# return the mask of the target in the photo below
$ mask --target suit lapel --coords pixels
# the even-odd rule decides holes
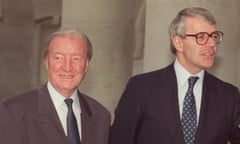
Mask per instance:
[[[184,142],[181,124],[180,118],[180,114],[178,100],[178,92],[176,75],[172,64],[164,70],[162,74],[160,75],[159,82],[160,87],[158,90],[158,95],[162,95],[161,100],[161,109],[166,110],[162,113],[164,113],[164,117],[168,119],[167,120],[166,122],[169,128],[168,129],[173,138],[175,136],[174,143],[183,144],[184,144]]]
[[[81,124],[82,128],[82,143],[92,143],[91,141],[92,138],[87,136],[93,136],[94,138],[94,135],[95,131],[92,131],[98,129],[96,128],[97,124],[96,125],[96,120],[93,115],[91,110],[85,98],[84,99],[84,95],[79,92],[78,91],[79,100],[81,108],[82,113],[81,114],[82,126]]]
[[[209,126],[210,124],[211,126],[212,122],[216,121],[215,118],[216,120],[215,114],[217,114],[218,108],[216,105],[218,100],[218,94],[216,94],[217,90],[214,89],[214,85],[215,84],[211,83],[210,76],[206,71],[205,74],[203,84],[203,89],[201,107],[199,121],[197,133],[197,137],[196,142],[197,144],[208,143],[206,140],[208,140]]]
[[[82,124],[82,142],[85,143],[91,143],[90,140],[91,142],[91,137],[88,137],[92,135],[93,137],[92,133],[94,132],[91,130],[96,130],[95,125],[96,127],[96,123],[94,119],[94,118],[85,113],[83,113],[81,114]]]
[[[58,117],[57,113],[51,100],[46,86],[43,86],[38,92],[38,104],[39,112],[36,114],[35,119],[35,120],[38,124],[41,130],[45,135],[47,139],[48,143],[53,143],[64,144],[68,144],[67,139],[65,135],[60,121]]]

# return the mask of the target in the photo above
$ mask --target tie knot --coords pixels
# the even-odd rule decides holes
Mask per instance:
[[[188,79],[189,87],[193,87],[196,82],[199,78],[200,77],[195,76],[194,78],[193,76]]]
[[[68,98],[64,100],[66,104],[68,107],[69,108],[73,107],[72,106],[73,100],[70,98]]]

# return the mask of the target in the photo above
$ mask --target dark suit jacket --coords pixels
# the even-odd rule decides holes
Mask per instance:
[[[67,138],[62,127],[56,111],[52,102],[48,91],[46,85],[36,90],[23,94],[12,99],[4,102],[0,105],[0,143],[3,144],[68,144]],[[107,144],[109,130],[110,124],[110,113],[100,104],[91,98],[83,94],[78,93],[81,107],[82,115],[81,113],[82,125],[82,144]]]
[[[136,76],[130,79],[126,88],[120,100],[115,112],[115,119],[110,131],[110,144],[184,144],[183,134],[182,131],[178,101],[177,81],[173,65],[171,65],[166,68],[156,71]],[[206,72],[205,73],[203,87],[203,91],[200,114],[196,139],[196,144],[227,144],[228,139],[234,144],[240,144],[240,133],[238,125],[240,124],[240,105],[239,100],[240,96],[237,88],[220,80]]]

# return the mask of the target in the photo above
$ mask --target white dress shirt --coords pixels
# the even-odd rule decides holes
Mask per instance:
[[[63,128],[66,136],[67,136],[67,115],[68,109],[66,103],[64,101],[66,98],[63,96],[57,91],[56,90],[48,80],[47,87],[56,110],[59,118],[61,122]],[[77,121],[78,129],[80,137],[81,140],[81,110],[79,101],[77,91],[76,89],[70,98],[73,100],[73,104],[72,105],[73,111]]]
[[[182,118],[183,105],[184,99],[185,96],[188,88],[188,78],[192,76],[198,76],[199,78],[194,86],[194,95],[196,103],[197,117],[197,122],[199,121],[200,109],[201,105],[203,81],[204,74],[204,70],[203,70],[198,73],[193,75],[188,72],[179,62],[177,59],[176,59],[174,63],[174,67],[177,79],[178,93],[178,100],[179,104],[180,116]]]

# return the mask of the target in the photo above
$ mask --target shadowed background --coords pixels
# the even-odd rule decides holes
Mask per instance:
[[[42,51],[45,39],[49,33],[60,27],[74,27],[78,28],[87,34],[90,38],[93,44],[93,58],[91,62],[89,71],[84,81],[80,87],[80,90],[96,99],[103,104],[110,110],[112,114],[130,76],[140,73],[162,68],[172,62],[174,58],[169,49],[169,45],[168,26],[179,10],[191,6],[200,6],[209,9],[215,17],[218,23],[218,29],[224,32],[224,38],[223,42],[219,47],[216,64],[210,71],[218,77],[239,87],[240,87],[240,52],[239,48],[240,34],[240,21],[239,17],[240,9],[240,0],[202,0],[201,2],[196,0],[185,0],[181,1],[175,0],[75,0],[17,0],[0,0],[0,99],[3,100],[37,87],[46,82],[47,78],[45,69],[43,63]]]

